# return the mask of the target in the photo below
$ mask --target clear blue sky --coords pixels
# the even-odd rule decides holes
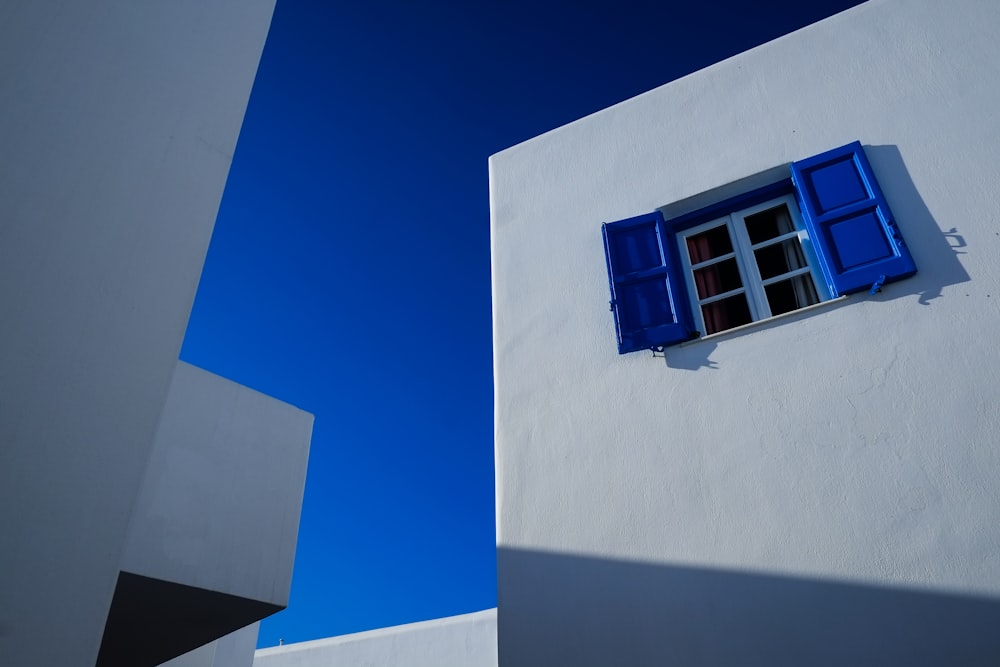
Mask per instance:
[[[259,646],[294,642],[485,609],[496,605],[489,222],[487,156],[856,4],[858,0],[661,2],[638,0],[611,2],[557,1],[279,0],[249,105],[182,353],[181,358],[312,412],[315,423],[290,606],[261,624]]]

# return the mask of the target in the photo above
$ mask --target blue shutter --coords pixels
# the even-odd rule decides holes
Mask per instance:
[[[915,273],[916,268],[859,142],[850,144],[792,164],[791,171],[805,222],[833,296],[869,289],[874,290],[883,283],[903,278]]]
[[[602,225],[611,292],[611,309],[614,314],[620,354],[674,344],[691,338],[695,335],[691,322],[691,315],[682,279],[675,267],[679,266],[673,235],[666,234],[663,216],[658,212]]]

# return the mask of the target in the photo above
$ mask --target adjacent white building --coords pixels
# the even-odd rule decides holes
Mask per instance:
[[[256,652],[253,662],[254,667],[318,667],[326,665],[369,665],[383,667],[497,667],[497,634],[496,609],[317,640],[261,649]]]
[[[994,664],[1000,659],[1000,409],[1000,348],[993,333],[1000,325],[1000,219],[996,203],[1000,171],[1000,46],[995,38],[1000,6],[991,0],[875,0],[502,152],[490,159],[496,419],[499,665]]]
[[[153,665],[200,647],[176,664],[220,666],[250,663],[259,619],[286,605],[312,422],[309,414],[178,361],[181,343],[275,0],[203,0],[193,3],[139,3],[115,0],[68,3],[43,0],[14,0],[0,4],[0,400],[0,664],[9,665]]]

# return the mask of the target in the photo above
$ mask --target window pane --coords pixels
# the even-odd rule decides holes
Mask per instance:
[[[781,235],[794,231],[794,227],[786,205],[782,205],[747,217],[745,221],[751,244],[756,244]]]
[[[778,315],[820,302],[812,278],[810,274],[804,274],[787,280],[778,282],[765,287],[765,290],[772,315]]]
[[[784,241],[755,250],[755,256],[762,280],[781,275],[796,269],[807,267],[798,238],[791,238]]]
[[[734,257],[714,264],[695,270],[694,275],[696,289],[699,299],[703,299],[743,287],[737,263]]]
[[[752,321],[745,294],[739,294],[702,306],[702,313],[707,335],[746,324]]]
[[[727,226],[724,224],[698,234],[687,236],[686,241],[691,263],[696,264],[732,252],[733,248]]]

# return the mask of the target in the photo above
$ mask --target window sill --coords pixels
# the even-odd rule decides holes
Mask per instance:
[[[741,334],[755,329],[767,327],[782,320],[801,316],[815,311],[827,309],[843,303],[849,299],[849,295],[845,295],[768,318],[752,322],[719,332],[680,343],[677,347],[685,347],[697,344],[704,341],[713,341]]]

